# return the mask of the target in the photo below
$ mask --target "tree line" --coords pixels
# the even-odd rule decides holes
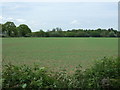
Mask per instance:
[[[15,22],[7,22],[3,24],[0,24],[0,35],[3,37],[119,37],[120,35],[120,31],[115,30],[112,28],[107,29],[103,29],[99,28],[94,30],[92,29],[74,29],[65,31],[58,27],[56,28],[51,29],[53,30],[49,30],[45,31],[41,29],[39,31],[33,32],[32,31],[26,24],[20,24],[17,28],[16,25],[13,23]]]
[[[3,37],[24,37],[31,33],[32,33],[31,30],[27,25],[23,24],[22,24],[17,27],[16,26],[14,23],[15,22],[7,22],[4,24],[0,24],[0,32]]]

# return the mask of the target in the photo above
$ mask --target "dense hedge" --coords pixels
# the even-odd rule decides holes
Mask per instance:
[[[83,90],[95,89],[96,90],[107,89],[120,88],[120,63],[119,58],[102,58],[104,59],[100,60],[95,61],[95,62],[91,68],[85,70],[84,71],[80,65],[77,67],[75,73],[71,75],[67,75],[69,74],[65,72],[67,71],[65,70],[57,72],[47,72],[47,70],[43,67],[41,67],[41,68],[36,65],[32,68],[25,65],[19,67],[11,64],[4,65],[3,68],[2,77],[3,89],[8,88],[33,88],[31,89],[38,88],[79,88]]]

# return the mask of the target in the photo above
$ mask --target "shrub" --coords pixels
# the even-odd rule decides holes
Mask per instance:
[[[12,65],[13,64],[9,64],[4,66],[3,75],[3,88],[48,88],[55,87],[55,83],[56,81],[48,74],[47,73],[44,67],[40,68],[36,66],[33,68],[27,67],[29,66],[24,65],[20,67]]]
[[[94,61],[96,62],[94,64],[91,68],[87,69],[81,73],[82,72],[77,72],[77,74],[73,76],[76,77],[80,77],[75,79],[78,79],[75,81],[79,81],[81,82],[76,84],[78,84],[77,86],[83,85],[82,86],[82,88],[95,88],[99,89],[104,88],[120,88],[120,61],[118,60],[120,60],[118,57],[117,59],[113,58],[107,58],[105,57],[101,60]],[[79,80],[80,78],[81,75],[81,80]]]
[[[76,69],[74,74],[72,75],[68,75],[68,73],[64,70],[57,72],[52,73],[48,72],[47,71],[44,67],[41,67],[41,68],[35,65],[33,68],[29,67],[25,65],[19,67],[14,65],[10,64],[3,66],[2,78],[3,88],[78,88],[83,90],[96,89],[98,90],[105,89],[120,88],[120,63],[119,58],[115,59],[116,58],[106,58],[106,57],[100,60],[95,61],[95,62],[92,67],[83,71],[82,67],[79,65]]]

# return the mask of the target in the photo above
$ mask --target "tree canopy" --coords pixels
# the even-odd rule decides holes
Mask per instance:
[[[27,25],[23,24],[22,24],[17,27],[16,26],[13,22],[7,22],[4,24],[0,24],[1,29],[2,33],[3,36],[12,37],[24,37],[28,35],[30,32],[31,34],[31,30]]]
[[[17,35],[20,36],[24,36],[22,37],[29,36],[29,33],[31,33],[31,29],[26,25],[24,24],[22,24],[18,26],[17,29],[19,34]]]
[[[113,28],[103,29],[99,28],[94,30],[92,29],[74,29],[65,31],[58,27],[54,28],[51,30],[49,30],[45,31],[41,29],[35,32],[32,32],[30,28],[25,24],[20,24],[17,28],[16,25],[12,22],[7,22],[4,24],[0,24],[0,34],[1,32],[2,36],[11,37],[119,37],[120,35],[120,31],[114,30]]]

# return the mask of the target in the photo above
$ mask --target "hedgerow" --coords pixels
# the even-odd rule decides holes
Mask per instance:
[[[66,70],[59,71],[57,72],[51,73],[46,70],[46,68],[37,66],[38,65],[34,65],[34,67],[30,67],[25,65],[21,66],[17,66],[10,64],[9,64],[3,66],[2,79],[2,85],[3,89],[10,88],[33,88],[31,89],[40,88],[78,88],[84,90],[94,89],[96,90],[107,89],[120,88],[120,63],[119,58],[106,58],[106,57],[100,60],[96,60],[94,64],[89,69],[83,70],[81,66],[76,67],[74,74],[70,75],[66,72]]]

